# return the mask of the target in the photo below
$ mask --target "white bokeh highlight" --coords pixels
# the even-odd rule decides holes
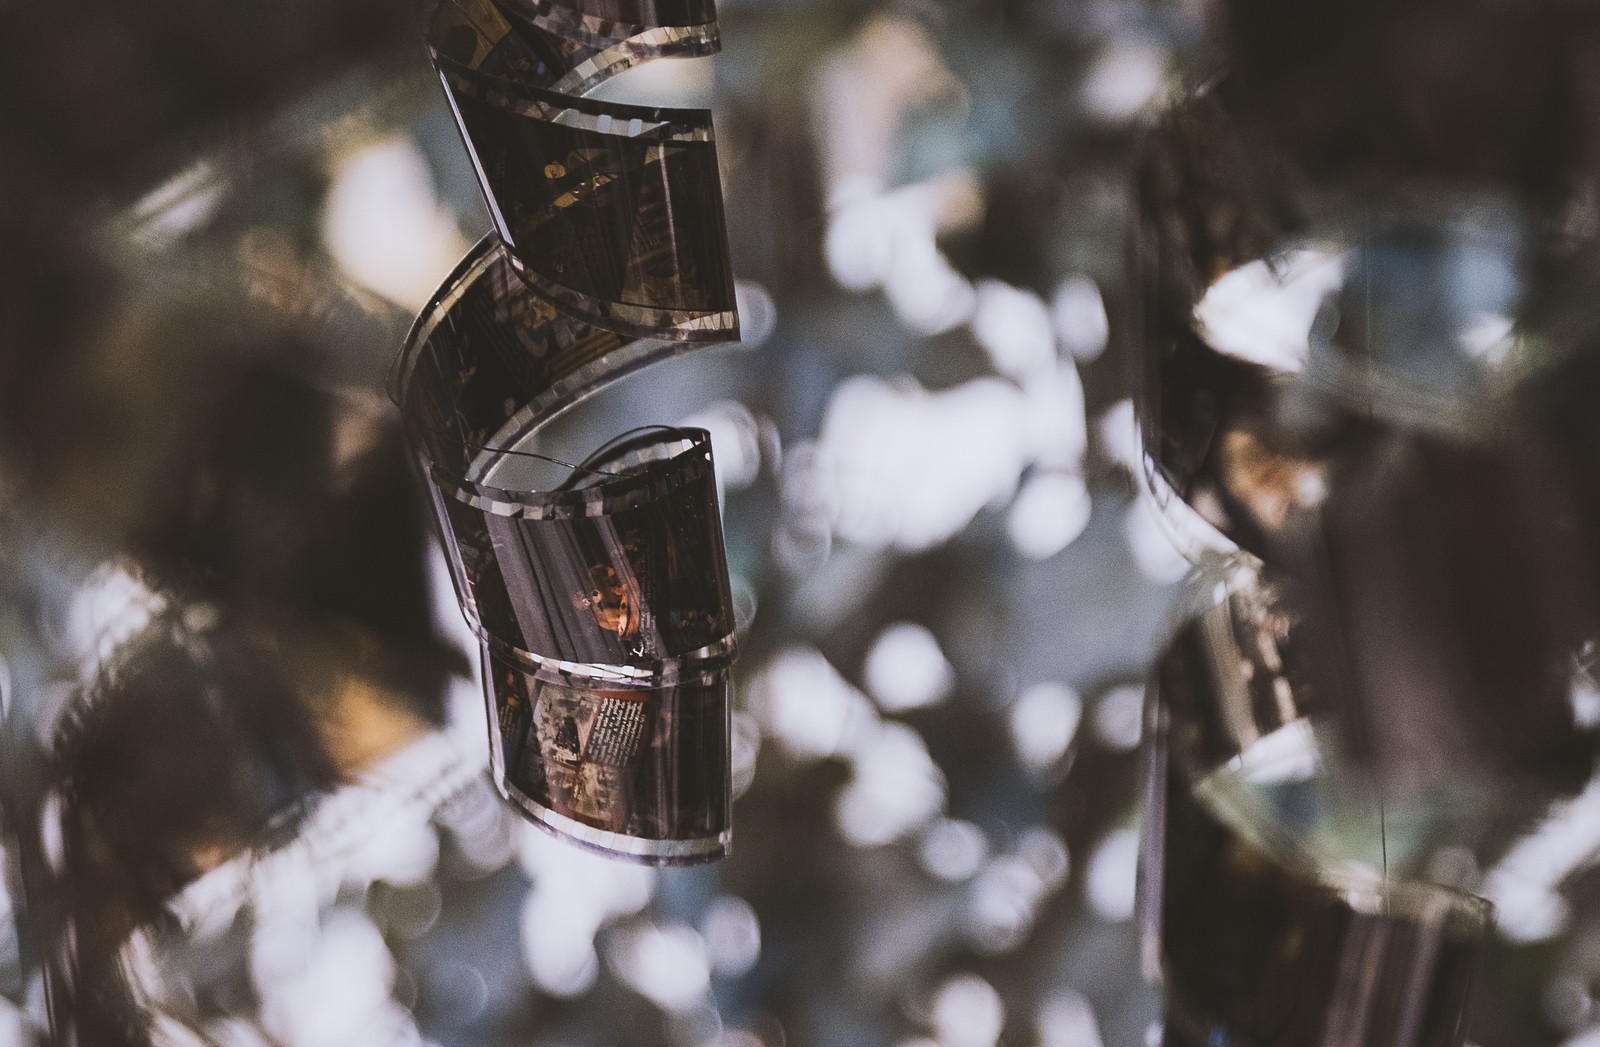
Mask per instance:
[[[469,248],[449,211],[440,203],[425,156],[409,137],[396,135],[358,147],[337,159],[322,216],[322,239],[340,270],[355,284],[412,313],[419,311]]]
[[[931,1016],[935,1037],[940,1047],[995,1047],[1005,1023],[1005,1010],[999,994],[989,982],[974,974],[961,974],[947,980],[934,993]]]
[[[883,711],[890,713],[922,708],[938,703],[948,696],[955,683],[955,673],[932,632],[921,624],[901,622],[889,625],[878,635],[867,655],[863,670],[864,680],[868,691]]]
[[[1071,688],[1057,682],[1044,682],[1029,686],[1019,695],[1010,712],[1010,727],[1013,745],[1022,764],[1034,773],[1044,773],[1057,766],[1066,756],[1076,736],[1083,714],[1082,698]]]
[[[1139,842],[1138,834],[1131,830],[1118,830],[1108,835],[1095,847],[1085,870],[1085,891],[1088,902],[1099,917],[1110,922],[1125,922],[1133,917],[1136,901],[1136,883]]]

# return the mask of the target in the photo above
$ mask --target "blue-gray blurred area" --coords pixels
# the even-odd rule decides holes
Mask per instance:
[[[488,740],[464,627],[422,525],[420,488],[391,470],[396,421],[385,381],[411,318],[489,221],[420,39],[422,11],[375,0],[9,2],[0,14],[0,793],[6,878],[0,892],[0,1047],[46,1043],[52,1016],[78,1015],[79,1042],[291,1047],[435,1044],[439,1047],[1135,1047],[1160,1041],[1157,993],[1142,980],[1134,912],[1142,685],[1185,566],[1134,483],[1133,352],[1121,339],[1130,157],[1147,114],[1211,61],[1201,0],[725,0],[719,57],[641,67],[604,87],[616,99],[714,109],[745,341],[661,363],[585,404],[551,429],[544,449],[573,461],[625,428],[690,420],[714,433],[741,641],[734,719],[734,855],[707,869],[653,871],[596,858],[551,839],[500,804],[482,776]],[[117,670],[130,644],[176,645],[197,635],[224,667],[210,682]],[[1590,985],[1563,974],[1523,1043],[1554,1043],[1588,1021]]]

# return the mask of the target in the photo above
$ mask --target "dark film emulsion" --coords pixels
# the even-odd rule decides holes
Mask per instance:
[[[410,439],[428,457],[443,482],[462,483],[481,452],[509,426],[556,413],[619,372],[626,361],[638,367],[670,352],[669,346],[630,342],[615,333],[574,320],[543,299],[530,294],[510,264],[505,246],[492,236],[481,241],[436,296],[416,328],[397,367],[397,391]]]
[[[659,57],[695,57],[713,53],[720,47],[714,4],[707,0],[660,3],[585,3],[575,7],[534,0],[449,0],[437,8],[430,31],[430,44],[436,63],[454,62],[472,72],[556,91],[569,96],[582,94],[607,77],[638,62]]]
[[[480,0],[453,0],[440,6],[431,32],[432,53],[513,267],[544,297],[560,303],[575,316],[633,337],[714,340],[736,325],[711,114],[700,110],[658,109],[584,99],[580,94],[609,76],[652,57],[708,55],[717,49],[713,10],[690,3],[656,11],[653,4],[629,14],[668,16],[671,22],[617,22],[594,10]]]
[[[465,128],[477,144],[477,160],[487,184],[511,191],[498,192],[498,225],[523,276],[540,291],[600,325],[648,336],[698,316],[715,319],[733,308],[732,280],[724,251],[715,147],[703,122],[684,122],[684,114],[565,99],[552,104],[546,92],[529,89],[515,93],[498,81],[475,82],[447,70],[444,79]],[[681,214],[695,215],[697,221],[681,222]]]
[[[571,510],[582,511],[604,490],[605,506],[619,506],[603,515],[567,515],[543,518],[486,516],[485,521],[515,619],[485,623],[500,636],[521,635],[524,649],[566,661],[610,665],[638,665],[691,656],[706,657],[732,633],[731,602],[721,558],[722,540],[707,436],[700,430],[670,430],[686,434],[671,441],[686,447],[663,468],[572,493]]]
[[[497,225],[443,284],[413,330],[395,371],[394,394],[427,477],[460,605],[481,640],[494,776],[501,793],[537,824],[590,849],[652,864],[694,863],[722,857],[730,841],[731,774],[728,673],[734,654],[733,615],[709,434],[651,425],[620,436],[575,466],[530,452],[543,425],[583,397],[638,369],[698,344],[734,340],[739,335],[710,114],[596,102],[579,96],[613,74],[649,58],[710,54],[718,47],[712,6],[695,2],[560,5],[506,0],[449,0],[438,7],[430,33],[432,55]]]
[[[538,490],[516,478],[520,471],[550,472],[553,464],[513,449],[541,419],[513,409],[510,426],[468,442],[435,434],[436,442],[467,475],[451,482],[439,462],[427,462],[463,609],[483,641],[485,678],[498,737],[493,748],[496,782],[503,794],[538,823],[587,847],[654,863],[695,862],[721,857],[728,845],[730,789],[727,670],[733,656],[733,621],[709,436],[705,431],[652,427],[624,436]],[[459,380],[449,383],[465,400],[452,419],[471,434],[487,428],[474,419],[476,371],[456,337],[427,341],[407,384],[419,404],[441,400],[419,390],[442,372],[427,350],[449,346]],[[486,338],[477,343],[493,353],[505,343]]]
[[[613,443],[558,483],[536,486],[515,474],[530,470],[549,476],[554,463],[514,450],[566,401],[541,396],[585,370],[609,379],[630,363],[629,351],[639,347],[646,362],[658,346],[622,346],[616,338],[556,316],[539,324],[517,323],[516,313],[502,308],[508,273],[500,264],[468,269],[470,284],[445,298],[454,303],[446,316],[420,339],[402,364],[399,395],[415,442],[424,453],[450,550],[459,596],[470,620],[511,645],[546,659],[619,665],[679,658],[723,643],[733,630],[711,451],[704,431],[650,428]],[[510,330],[549,334],[548,350],[538,357]]]
[[[726,667],[660,686],[627,686],[625,682],[530,674],[514,657],[490,651],[486,665],[492,667],[499,745],[495,753],[496,774],[506,795],[527,814],[562,835],[588,847],[666,864],[706,861],[723,856],[730,840],[729,727],[728,673]]]

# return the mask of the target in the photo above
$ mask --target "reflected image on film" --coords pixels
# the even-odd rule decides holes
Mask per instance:
[[[511,619],[484,622],[485,627],[502,638],[523,637],[519,647],[540,657],[595,664],[642,666],[711,649],[732,635],[732,621],[725,568],[720,567],[722,540],[706,435],[684,431],[678,442],[693,446],[672,474],[680,481],[652,500],[622,508],[609,515],[530,520],[486,514],[485,523]]]
[[[661,687],[629,687],[572,677],[557,682],[525,672],[512,660],[490,653],[499,742],[495,757],[498,784],[509,799],[549,828],[589,848],[659,864],[692,864],[724,857],[730,837],[729,691],[726,669],[710,671]]]

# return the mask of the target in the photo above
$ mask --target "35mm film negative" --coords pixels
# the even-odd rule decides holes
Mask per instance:
[[[462,611],[480,637],[496,785],[528,818],[583,846],[655,865],[713,860],[725,854],[730,839],[729,668],[734,653],[733,618],[709,435],[701,430],[648,427],[625,434],[576,465],[557,462],[536,451],[540,428],[582,398],[629,373],[698,344],[734,340],[738,330],[710,114],[583,99],[580,94],[646,58],[711,54],[719,44],[710,3],[537,3],[526,0],[447,0],[438,7],[429,36],[432,56],[497,227],[470,252],[420,316],[397,365],[393,392],[428,479]]]

